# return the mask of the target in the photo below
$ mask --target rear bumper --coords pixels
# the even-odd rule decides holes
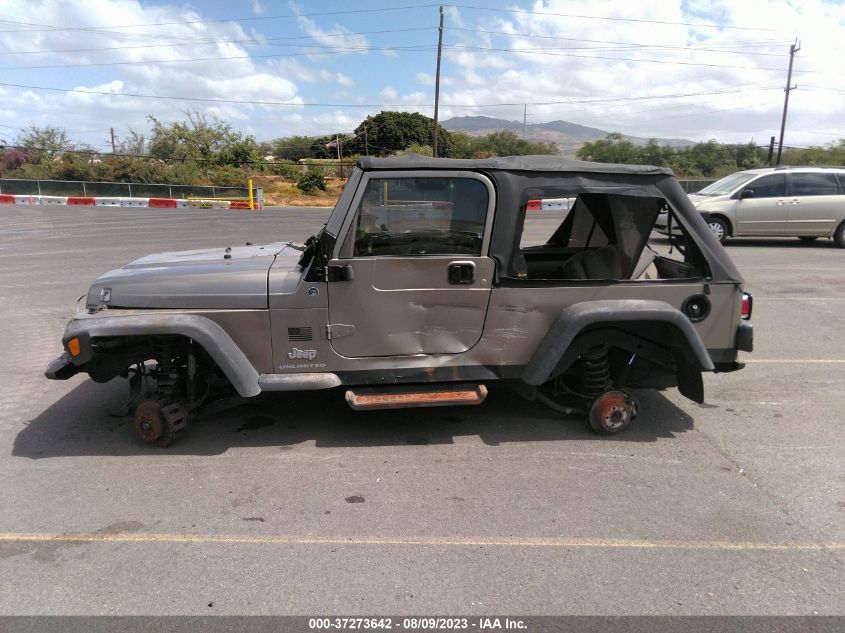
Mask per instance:
[[[79,372],[78,367],[73,364],[70,354],[64,351],[60,356],[49,363],[44,373],[45,377],[52,380],[66,380]]]
[[[743,322],[739,324],[736,335],[736,349],[740,351],[749,352],[753,352],[753,327],[751,323],[747,322]]]

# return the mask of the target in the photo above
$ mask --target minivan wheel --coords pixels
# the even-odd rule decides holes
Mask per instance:
[[[843,221],[837,228],[833,236],[835,243],[841,248],[845,248],[845,221]]]
[[[708,221],[708,226],[715,236],[716,236],[720,243],[724,244],[727,238],[729,230],[726,222],[718,217],[711,217]]]

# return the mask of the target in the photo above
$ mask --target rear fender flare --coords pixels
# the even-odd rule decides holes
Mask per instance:
[[[538,386],[555,377],[560,370],[559,365],[578,337],[587,330],[599,327],[615,326],[624,329],[626,324],[661,324],[669,327],[676,332],[682,345],[669,346],[677,362],[679,372],[690,372],[713,371],[715,367],[700,337],[689,319],[675,307],[663,301],[647,300],[601,300],[576,303],[562,310],[542,340],[522,373],[521,379],[529,385]]]
[[[110,316],[100,315],[73,320],[68,325],[62,341],[66,345],[68,340],[78,336],[82,338],[120,336],[180,335],[192,339],[206,351],[220,368],[241,397],[253,397],[261,393],[258,378],[258,373],[242,351],[221,326],[204,316],[188,314],[151,314],[145,315]]]

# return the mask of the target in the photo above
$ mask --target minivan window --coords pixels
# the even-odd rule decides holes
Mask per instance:
[[[731,193],[740,186],[755,176],[757,174],[743,172],[739,172],[725,177],[709,185],[696,193],[696,195],[713,196],[725,195]]]
[[[793,173],[791,177],[791,195],[798,196],[835,195],[839,194],[839,187],[835,175],[831,173]]]
[[[753,190],[753,197],[756,198],[782,197],[786,195],[786,175],[782,173],[763,176],[745,186],[743,190]]]

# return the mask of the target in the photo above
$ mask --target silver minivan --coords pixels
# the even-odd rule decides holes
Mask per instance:
[[[780,166],[742,171],[725,177],[689,196],[696,208],[704,214],[713,233],[723,242],[729,237],[750,236],[792,236],[808,241],[823,237],[833,238],[838,246],[845,248],[845,168],[807,167]],[[669,228],[659,220],[657,228],[665,233]]]

